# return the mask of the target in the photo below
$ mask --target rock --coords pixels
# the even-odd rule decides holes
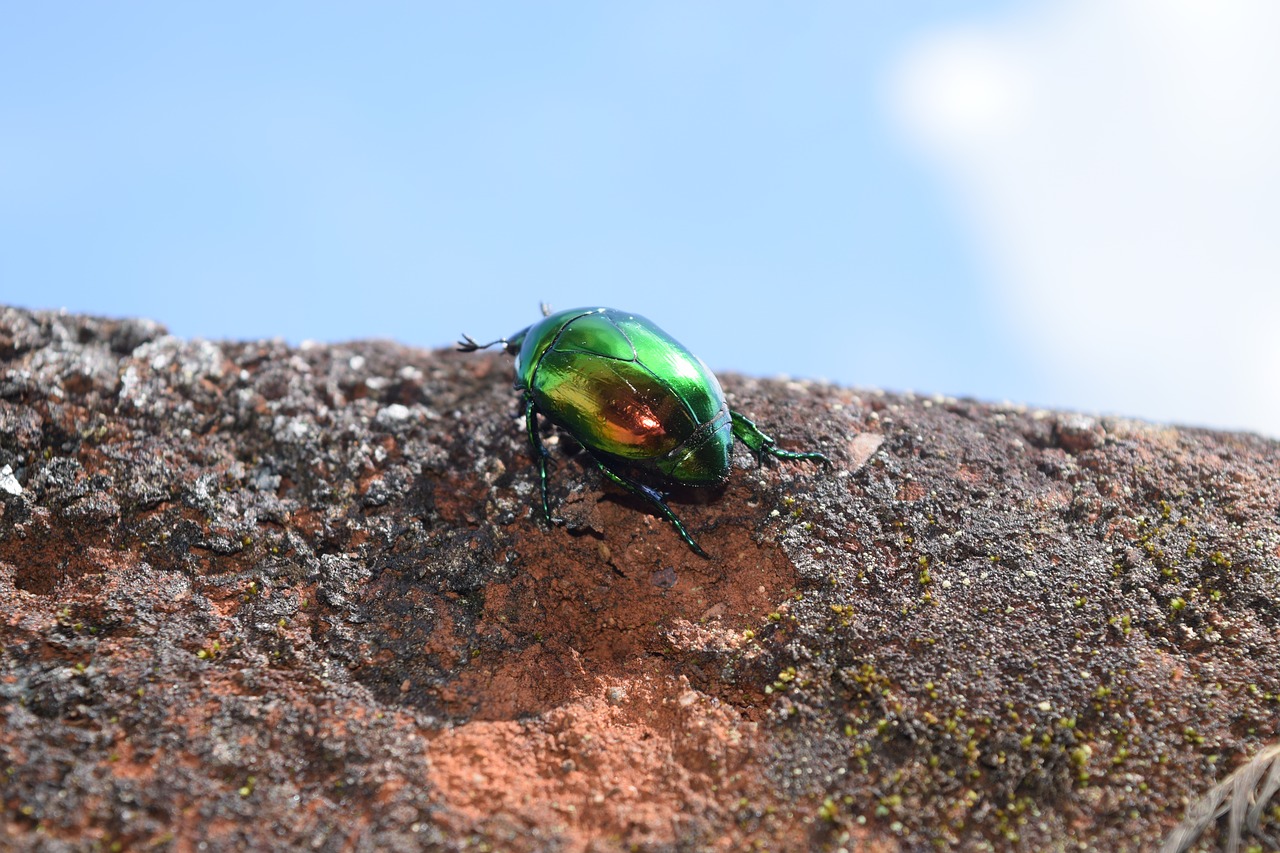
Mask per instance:
[[[22,489],[21,485],[16,478],[10,465],[5,465],[0,471],[0,490],[7,493],[12,496],[18,496],[22,494]]]
[[[571,441],[552,442],[551,501],[572,523],[546,528],[504,355],[417,351],[384,343],[183,342],[152,323],[8,309],[0,311],[0,744],[4,769],[1,838],[17,849],[212,849],[499,850],[976,849],[1152,849],[1178,825],[1185,804],[1270,747],[1280,716],[1280,444],[1249,436],[803,383],[724,377],[732,402],[788,447],[827,451],[833,468],[737,456],[731,481],[717,491],[677,490],[672,504],[712,559],[695,557],[665,522],[602,480]]]

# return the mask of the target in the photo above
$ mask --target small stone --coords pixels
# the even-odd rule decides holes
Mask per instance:
[[[375,417],[375,423],[384,428],[402,423],[410,418],[412,413],[408,407],[402,404],[396,403],[387,406],[380,410]]]
[[[1060,417],[1055,425],[1054,431],[1059,444],[1070,453],[1076,453],[1096,448],[1104,443],[1106,433],[1102,426],[1092,417],[1075,414]]]
[[[662,589],[669,589],[675,586],[678,580],[677,572],[671,567],[664,567],[651,573],[650,577],[650,581],[653,585]]]

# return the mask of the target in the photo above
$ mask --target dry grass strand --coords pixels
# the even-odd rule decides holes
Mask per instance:
[[[1261,820],[1264,810],[1280,788],[1280,742],[1268,747],[1213,788],[1199,800],[1189,805],[1184,819],[1165,840],[1159,853],[1186,853],[1216,820],[1227,814],[1227,834],[1223,849],[1224,853],[1238,853],[1244,831],[1268,845],[1268,849],[1280,849],[1280,843],[1262,829]]]

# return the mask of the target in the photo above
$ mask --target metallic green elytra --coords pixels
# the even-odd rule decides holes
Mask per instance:
[[[666,503],[664,494],[634,478],[631,473],[645,473],[685,486],[721,485],[729,476],[732,439],[736,436],[755,452],[785,459],[828,460],[822,453],[785,451],[746,417],[729,409],[719,382],[700,359],[646,318],[610,308],[581,308],[546,314],[543,320],[509,337],[481,345],[465,334],[457,348],[467,353],[500,344],[515,357],[515,389],[523,394],[528,437],[538,460],[543,512],[550,523],[545,449],[539,435],[537,416],[541,413],[570,434],[586,449],[606,478],[652,503],[696,554],[707,557]]]

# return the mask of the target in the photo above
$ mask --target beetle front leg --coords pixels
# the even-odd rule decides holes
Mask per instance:
[[[829,465],[829,459],[821,452],[798,452],[777,448],[775,439],[761,431],[754,422],[735,411],[731,411],[733,434],[757,454],[767,453],[777,458],[796,460],[818,460]]]
[[[682,538],[694,553],[709,560],[709,555],[695,542],[679,519],[667,505],[662,495],[657,491],[613,470],[600,460],[594,460],[602,473],[609,479],[635,495],[644,498],[654,505],[665,518],[671,523]]]
[[[530,397],[526,399],[525,414],[527,434],[536,456],[539,469],[539,476],[542,505],[547,523],[551,525],[552,521],[549,509],[548,482],[546,463],[548,454],[541,441],[538,429],[537,412],[534,400]]]

